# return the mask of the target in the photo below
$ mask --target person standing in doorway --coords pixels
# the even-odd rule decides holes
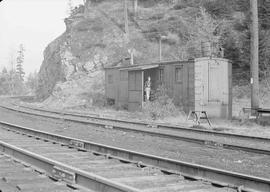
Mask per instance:
[[[146,97],[146,101],[149,101],[150,99],[151,85],[151,79],[149,75],[148,78],[146,82],[145,83],[145,87]]]

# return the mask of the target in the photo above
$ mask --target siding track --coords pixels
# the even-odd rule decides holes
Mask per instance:
[[[78,192],[82,192],[86,190],[73,189],[64,184],[64,183],[53,180],[48,177],[43,173],[38,172],[38,171],[31,167],[27,164],[23,163],[18,160],[13,158],[10,156],[0,153],[0,192],[18,192],[22,191],[33,192],[49,192],[47,191],[53,192],[57,191],[58,192],[71,192],[75,191]]]
[[[222,148],[226,149],[241,150],[243,151],[261,154],[270,155],[270,139],[268,138],[257,137],[226,133],[183,127],[160,124],[151,125],[145,122],[139,122],[122,120],[109,118],[101,117],[95,114],[90,115],[56,111],[48,110],[43,109],[24,106],[15,105],[15,107],[0,106],[5,109],[14,111],[26,114],[31,115],[39,116],[48,118],[59,119],[78,123],[89,124],[96,126],[131,132],[140,133],[159,137],[186,141],[208,146]]]
[[[62,136],[1,122],[0,134],[0,152],[5,153],[43,170],[57,178],[60,175],[53,173],[53,169],[58,174],[62,170],[66,170],[65,175],[73,176],[72,179],[67,179],[71,186],[75,187],[78,185],[86,187],[96,191],[161,191],[167,191],[214,192],[247,191],[265,191],[270,192],[270,180],[268,179],[250,176],[194,164],[159,157],[127,150]],[[86,177],[100,182],[94,185],[93,182],[86,181]],[[45,164],[38,161],[42,159],[47,161]],[[118,189],[107,189],[110,186]]]

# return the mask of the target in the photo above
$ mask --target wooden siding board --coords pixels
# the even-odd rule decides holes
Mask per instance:
[[[191,95],[194,99],[194,92],[194,81],[190,80],[190,76],[191,77],[193,78],[194,74],[194,68],[190,67],[190,65],[193,65],[194,61],[190,61],[188,62],[175,62],[174,64],[161,66],[164,70],[164,84],[168,91],[168,95],[172,98],[174,99],[175,104],[179,105],[184,104],[185,111],[188,112],[190,107],[189,108],[190,104],[193,108],[194,102],[190,97]],[[175,70],[176,66],[183,66],[182,78],[182,82],[181,83],[177,83],[175,78]]]
[[[215,63],[211,62],[210,64],[209,62],[209,72],[208,70],[209,76],[209,81],[208,79],[209,88],[208,90],[209,94],[208,101],[219,102],[221,97],[220,93],[221,93],[220,89],[222,89],[224,85],[223,82],[221,85],[222,79],[223,81],[223,76],[220,72],[221,69],[220,66]]]
[[[230,61],[228,64],[228,79],[229,93],[229,97],[228,99],[229,101],[228,106],[229,104],[228,108],[229,110],[228,115],[228,119],[232,119],[232,64]]]
[[[181,65],[176,65],[173,70],[174,72],[173,90],[173,96],[175,104],[179,106],[180,104],[180,107],[183,103],[183,95],[184,81],[183,83],[184,79],[184,67]],[[179,77],[176,76],[180,75],[180,82],[177,82],[176,78],[178,78],[179,78]],[[176,72],[178,69],[179,74],[176,74],[178,72]]]
[[[167,84],[168,86],[169,96],[173,98],[174,94],[173,87],[174,83],[173,81],[175,77],[174,71],[174,67],[175,66],[172,65],[168,66],[167,77],[168,84]]]
[[[191,62],[189,65],[189,70],[190,68],[189,73],[189,95],[190,93],[189,97],[190,107],[189,105],[189,110],[195,110],[195,91],[194,80],[195,76],[194,67],[194,62]]]
[[[106,97],[108,98],[115,99],[116,101],[117,88],[115,91],[115,87],[114,76],[113,78],[115,71],[115,69],[109,69],[111,70],[107,70],[105,74],[106,90]],[[113,81],[112,83],[109,83],[109,79],[108,76],[111,75],[112,75]]]
[[[129,71],[128,74],[128,108],[133,111],[139,109],[137,108],[141,108],[142,100],[142,84],[143,86],[142,78],[143,72],[141,71]]]
[[[128,71],[126,70],[122,71],[120,71],[119,76],[120,74],[119,89],[119,102],[118,106],[120,107],[124,107],[123,106],[128,104]]]
[[[195,60],[196,64],[201,66],[200,71],[199,68],[195,69],[195,86],[197,82],[198,84],[198,80],[196,77],[199,73],[203,74],[203,79],[202,83],[204,87],[204,93],[201,94],[201,99],[200,101],[198,95],[195,95],[195,109],[200,110],[202,109],[208,111],[208,116],[215,116],[225,118],[229,118],[231,111],[230,104],[230,93],[231,89],[229,81],[229,76],[231,72],[228,69],[228,60],[224,59],[216,58],[202,58]],[[198,88],[195,92],[198,93]],[[203,105],[200,104],[203,103]]]
[[[128,94],[129,100],[129,102],[140,102],[141,100],[141,91],[139,90],[137,91],[129,91],[129,96]]]
[[[114,70],[113,77],[114,90],[115,94],[115,104],[118,105],[119,101],[119,72],[118,70]]]
[[[127,101],[128,99],[128,81],[123,81],[125,82],[120,82],[119,85],[119,101]]]

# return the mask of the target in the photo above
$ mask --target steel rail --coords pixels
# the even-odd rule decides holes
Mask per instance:
[[[2,127],[8,130],[25,134],[35,137],[44,139],[45,140],[49,140],[77,148],[81,150],[89,151],[106,154],[113,158],[117,158],[124,161],[126,160],[138,162],[139,165],[143,165],[147,166],[149,165],[157,167],[167,172],[178,173],[187,178],[192,178],[198,180],[203,180],[211,183],[217,185],[230,187],[237,188],[242,191],[253,192],[257,191],[266,192],[270,192],[270,179],[252,176],[238,173],[210,167],[185,162],[156,156],[137,152],[120,148],[110,146],[73,138],[36,130],[12,124],[1,122],[1,127]]]
[[[270,138],[253,136],[243,135],[238,134],[230,133],[219,132],[211,130],[205,130],[188,127],[173,125],[169,125],[165,123],[152,123],[141,121],[134,121],[119,119],[115,119],[107,117],[101,117],[97,114],[85,115],[87,114],[78,114],[69,112],[57,111],[50,110],[46,109],[36,108],[27,106],[19,105],[15,105],[18,107],[44,112],[51,113],[53,113],[61,115],[67,115],[81,117],[86,118],[90,118],[115,122],[130,124],[148,126],[155,126],[158,128],[163,128],[175,130],[180,131],[185,131],[197,133],[201,133],[215,136],[219,136],[231,138],[248,140],[249,141],[254,140],[262,142],[269,143],[270,145]]]
[[[270,155],[270,149],[264,149],[244,146],[233,144],[218,142],[211,140],[202,139],[198,138],[194,138],[185,136],[162,133],[156,131],[152,131],[133,128],[122,125],[114,125],[109,127],[117,130],[128,131],[137,133],[141,133],[153,136],[178,140],[190,142],[208,146],[221,148],[233,150],[240,150],[242,151],[255,153],[259,154]],[[1,107],[9,110],[13,110],[19,112],[32,115],[50,118],[56,119],[60,119],[74,122],[81,123],[90,124],[96,126],[101,126],[105,127],[108,126],[108,123],[99,122],[87,120],[77,119],[69,117],[63,117],[65,116],[58,117],[53,115],[45,114],[40,114],[32,112],[20,110],[21,109],[16,109],[4,106],[0,106]],[[266,140],[270,145],[270,139],[262,138],[258,137],[258,139],[263,140],[266,144]],[[214,132],[209,132],[206,134],[213,134],[214,137],[215,135],[216,134],[222,134],[220,133]],[[248,140],[248,138],[253,138],[255,137],[246,136],[240,137],[245,139]],[[228,135],[234,135],[232,136],[237,137],[240,135],[226,134],[228,133],[224,134],[228,137],[230,136]],[[191,130],[187,128],[186,130],[191,131],[195,131],[193,130],[195,129]],[[56,112],[54,113],[61,114],[57,112]],[[206,132],[202,132],[200,133],[204,133]]]
[[[57,180],[59,179],[74,187],[79,186],[92,190],[102,192],[139,192],[139,190],[110,180],[102,177],[67,165],[47,158],[42,156],[23,149],[17,147],[4,142],[0,140],[0,152],[1,152],[10,156],[29,165],[29,164],[40,172],[44,173],[50,177]],[[55,174],[56,170],[64,171],[61,173],[65,175],[64,180],[62,180],[57,176]]]

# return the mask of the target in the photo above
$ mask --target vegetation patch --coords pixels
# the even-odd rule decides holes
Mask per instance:
[[[180,112],[180,109],[175,106],[172,99],[168,96],[167,91],[164,87],[161,86],[154,95],[154,97],[152,101],[148,101],[143,104],[143,108],[142,111],[149,117],[154,120],[161,119],[163,119],[167,117],[171,117],[178,116]]]

